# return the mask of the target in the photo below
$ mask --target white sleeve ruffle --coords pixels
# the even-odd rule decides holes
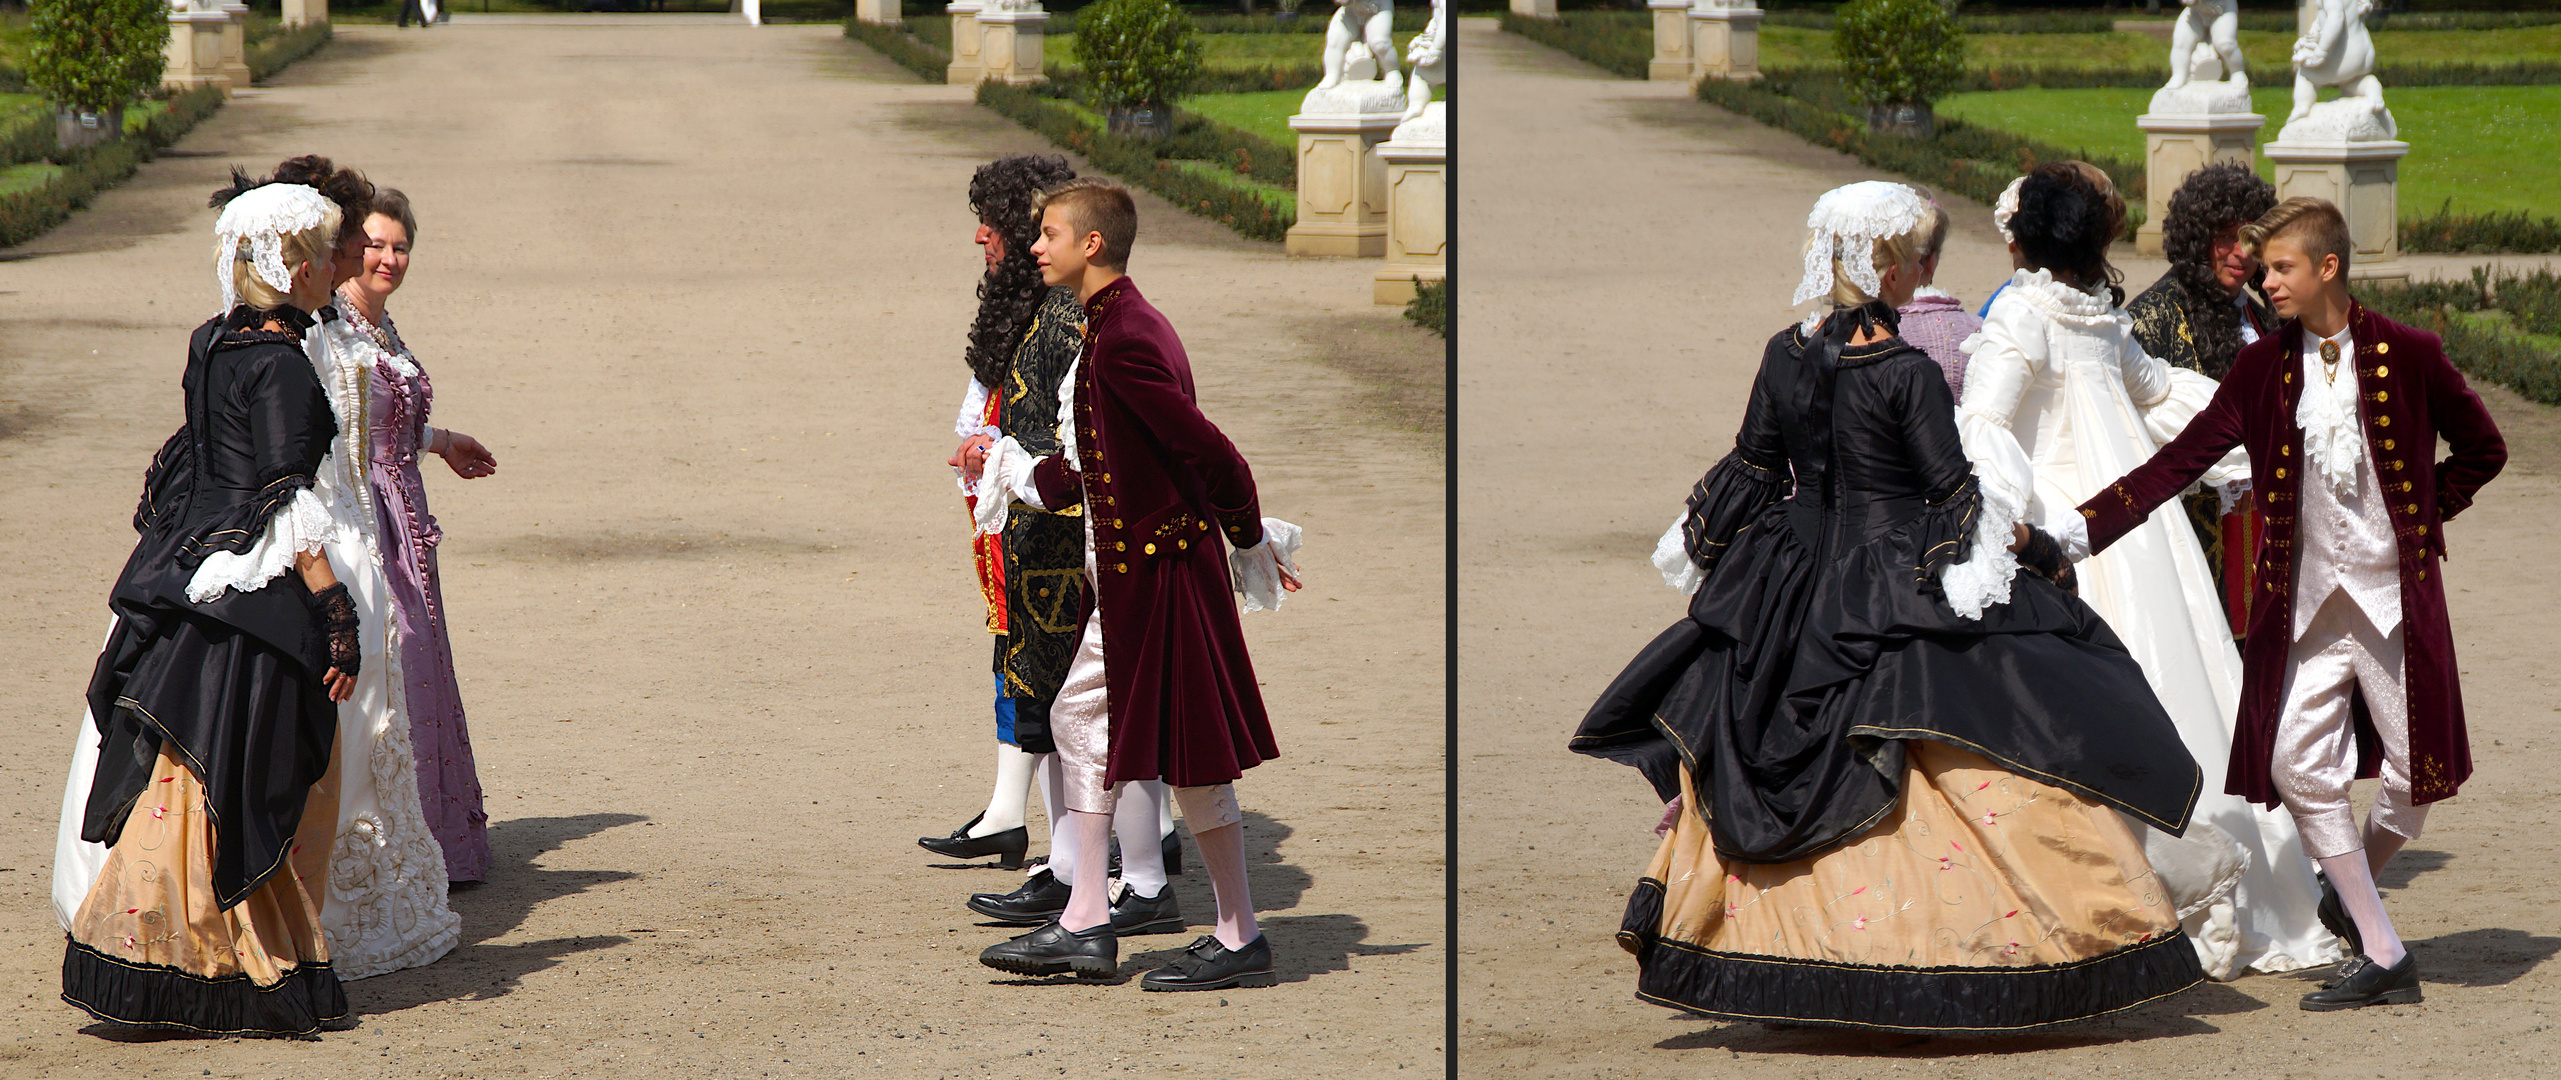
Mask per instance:
[[[1013,436],[1005,436],[989,448],[983,471],[975,480],[979,496],[973,510],[977,531],[991,535],[1002,533],[1011,502],[1020,501],[1037,509],[1047,509],[1040,498],[1032,471],[1043,458],[1032,455]]]
[[[1286,594],[1280,579],[1280,570],[1286,567],[1294,578],[1299,576],[1295,556],[1302,544],[1303,535],[1300,527],[1279,519],[1267,517],[1261,519],[1264,532],[1263,542],[1251,548],[1232,549],[1228,556],[1236,589],[1242,595],[1244,611],[1277,610]]]
[[[1666,585],[1685,594],[1694,594],[1702,585],[1705,575],[1688,553],[1683,529],[1689,515],[1686,507],[1674,520],[1659,540],[1651,561],[1662,575]]]
[[[956,415],[955,424],[955,434],[964,439],[977,434],[996,434],[996,429],[983,422],[990,389],[973,377],[968,380],[963,400]]]
[[[191,602],[208,603],[220,597],[226,589],[244,592],[254,591],[291,569],[299,552],[324,553],[326,544],[337,538],[331,510],[318,494],[306,487],[270,518],[265,533],[244,552],[214,552],[204,559],[189,582],[186,593]]]
[[[1979,619],[1984,608],[2008,601],[2018,562],[2010,548],[2016,523],[2027,520],[2037,487],[2034,466],[2010,426],[2036,367],[2026,342],[2042,345],[2042,337],[2023,338],[1998,318],[2012,307],[1997,304],[1993,319],[1959,345],[1969,355],[1964,390],[1956,415],[1961,444],[1974,469],[1982,502],[1974,524],[1974,546],[1969,558],[1946,566],[1940,580],[1951,607],[1964,618]]]
[[[1986,608],[2010,601],[2011,584],[2020,566],[2015,553],[2010,550],[2016,523],[2024,519],[2027,507],[2010,495],[1980,484],[1981,505],[1974,522],[1972,551],[1967,559],[1949,564],[1941,571],[1941,584],[1951,608],[1963,618],[1979,619]]]

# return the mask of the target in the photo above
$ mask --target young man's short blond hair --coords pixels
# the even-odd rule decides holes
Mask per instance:
[[[1074,222],[1078,242],[1087,233],[1100,233],[1104,249],[1089,261],[1110,269],[1126,269],[1137,229],[1134,201],[1128,189],[1117,181],[1101,177],[1079,177],[1042,192],[1035,204],[1035,212],[1044,212],[1053,205],[1063,207],[1069,221]]]
[[[2240,236],[2251,255],[2264,261],[2264,246],[2269,241],[2282,236],[2293,240],[2315,264],[2325,255],[2336,255],[2340,280],[2345,280],[2353,252],[2353,241],[2342,213],[2329,201],[2312,197],[2295,197],[2280,202],[2256,221],[2241,228]]]

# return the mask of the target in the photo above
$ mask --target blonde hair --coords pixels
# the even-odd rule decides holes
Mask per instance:
[[[1870,267],[1880,275],[1892,267],[1918,264],[1922,257],[1922,243],[1928,230],[1929,221],[1926,213],[1914,230],[1898,236],[1878,238],[1871,244]],[[1852,281],[1846,265],[1836,252],[1833,261],[1833,281],[1830,297],[1831,303],[1838,307],[1856,307],[1880,299],[1868,294]],[[1803,249],[1810,252],[1817,240],[1809,234]]]
[[[2241,228],[2240,237],[2252,257],[2264,259],[2263,249],[2266,243],[2281,236],[2293,238],[2306,255],[2316,262],[2325,255],[2336,255],[2340,280],[2345,280],[2355,245],[2339,208],[2326,200],[2312,197],[2295,197],[2280,202],[2257,220]]]
[[[310,229],[280,236],[282,260],[288,272],[311,262],[321,251],[333,249],[344,216],[333,203],[324,209],[321,221]],[[232,254],[230,272],[234,290],[240,302],[258,310],[268,310],[290,304],[291,298],[260,277],[250,254],[248,238],[243,238]]]
[[[1915,186],[1915,190],[1926,203],[1923,215],[1913,234],[1917,241],[1915,248],[1915,261],[1923,261],[1936,256],[1942,251],[1945,239],[1950,227],[1950,219],[1929,189]]]
[[[1035,214],[1055,205],[1065,208],[1067,219],[1075,224],[1079,243],[1085,234],[1100,234],[1104,249],[1090,261],[1108,269],[1126,269],[1138,228],[1133,197],[1125,186],[1106,177],[1089,176],[1073,178],[1038,194],[1034,204]]]

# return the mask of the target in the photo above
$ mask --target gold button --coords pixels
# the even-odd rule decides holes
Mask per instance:
[[[2388,377],[2389,369],[2387,365],[2378,365],[2374,372],[2377,378]],[[2388,351],[2388,347],[2382,346],[2378,346],[2378,351]]]
[[[1116,572],[1123,573],[1128,573],[1128,564],[1124,562],[1116,564]]]
[[[2384,449],[2389,450],[2395,449],[2396,445],[2394,440],[2388,438],[2382,441]]]
[[[2291,372],[2287,372],[2281,376],[2281,380],[2283,383],[2290,384],[2291,380]]]
[[[2389,463],[2394,471],[2402,471],[2406,466],[2405,462],[2399,460],[2395,460]]]
[[[2423,568],[2418,571],[2417,577],[2421,580],[2425,580],[2427,576],[2427,570]]]
[[[1127,551],[1127,546],[1125,541],[1115,542],[1115,550],[1120,551]]]
[[[2417,533],[2423,536],[2428,533],[2428,525],[2422,524],[2417,527]]]
[[[1188,549],[1188,539],[1177,539],[1178,549],[1184,550]],[[2405,483],[2405,489],[2407,486]]]
[[[1051,595],[1051,590],[1047,588],[1042,588],[1038,590],[1038,595],[1045,597]]]
[[[1143,550],[1145,554],[1154,555],[1157,550],[1156,545],[1152,543],[1148,543],[1144,545]]]
[[[2375,417],[2375,424],[2380,427],[2389,427],[2391,419],[2388,415]]]
[[[2414,503],[2405,505],[2405,512],[2409,514],[2416,515],[2418,508]]]
[[[2388,354],[2389,350],[2389,342],[2379,342],[2375,347],[2375,351],[2379,354]]]
[[[2276,477],[2281,480],[2286,478],[2288,474],[2284,467],[2279,467],[2276,471]]]
[[[1102,474],[1101,479],[1103,483],[1107,484],[1111,483],[1111,478],[1110,473],[1106,472]]]
[[[2400,488],[2404,493],[2409,492],[2412,488],[2412,483],[2408,481],[2403,481],[2400,486]]]
[[[2379,390],[2374,395],[2374,401],[2378,403],[2388,402],[2388,392]]]
[[[1200,531],[1207,531],[1209,527],[1208,523],[1204,520],[1197,523]]]
[[[2290,457],[2291,451],[2290,445],[2288,446],[2280,446],[2280,452],[2281,456]]]
[[[1113,529],[1120,529],[1124,527],[1123,519],[1115,517],[1111,522]]]

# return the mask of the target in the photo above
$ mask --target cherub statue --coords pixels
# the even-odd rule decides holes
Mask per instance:
[[[1393,19],[1393,0],[1336,0],[1338,9],[1328,27],[1325,53],[1323,57],[1324,77],[1315,89],[1324,90],[1340,85],[1356,56],[1374,61],[1380,81],[1395,80],[1399,70],[1391,35]]]
[[[1406,91],[1406,110],[1400,123],[1420,118],[1431,103],[1434,87],[1446,84],[1444,21],[1446,0],[1432,0],[1432,15],[1423,31],[1412,40],[1405,59],[1411,64]]]
[[[2164,89],[2175,89],[2187,85],[2193,78],[2208,81],[2220,80],[2227,74],[2241,74],[2244,62],[2237,41],[2237,0],[2182,0],[2185,8],[2174,26],[2170,56],[2171,76]],[[2199,45],[2208,43],[2221,64],[2209,74],[2196,57]]]
[[[2309,30],[2296,42],[2292,56],[2295,67],[2294,106],[2287,122],[2288,128],[2314,114],[2320,86],[2339,86],[2341,99],[2328,104],[2332,110],[2343,111],[2358,107],[2371,112],[2385,139],[2397,135],[2397,127],[2385,104],[2379,80],[2373,74],[2376,59],[2372,40],[2361,19],[2371,8],[2371,0],[2320,0]]]

